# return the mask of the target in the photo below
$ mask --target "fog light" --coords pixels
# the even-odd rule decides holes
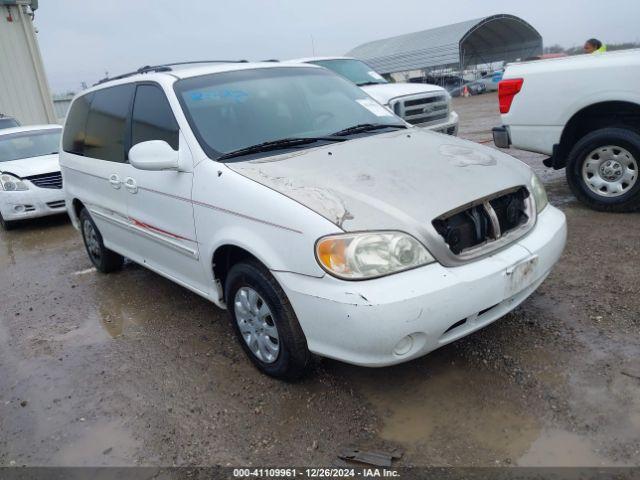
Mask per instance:
[[[20,213],[24,212],[25,208],[23,205],[15,205],[13,209],[14,209],[14,212],[19,213]]]
[[[394,354],[399,356],[406,355],[412,349],[413,345],[413,339],[411,335],[409,335],[402,338],[396,345],[394,349]]]

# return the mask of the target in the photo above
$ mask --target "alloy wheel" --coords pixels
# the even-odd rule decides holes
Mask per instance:
[[[251,352],[261,361],[269,364],[276,361],[280,350],[280,346],[278,330],[275,324],[271,310],[262,297],[253,288],[245,286],[240,288],[235,294],[234,303],[235,318],[239,329],[244,340]]]
[[[600,196],[609,197],[617,197],[626,193],[632,188],[638,180],[638,160],[626,149],[618,146],[606,145],[593,150],[586,158],[582,167],[582,177],[585,184],[590,190]]]
[[[96,230],[92,223],[86,219],[83,224],[83,231],[86,244],[88,252],[94,261],[99,262],[101,257],[101,249]]]

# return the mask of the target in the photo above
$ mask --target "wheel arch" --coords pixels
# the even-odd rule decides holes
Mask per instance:
[[[224,243],[216,248],[211,259],[211,268],[221,302],[225,302],[224,293],[224,286],[228,273],[232,266],[243,260],[251,259],[260,263],[267,268],[269,267],[254,254],[245,248],[231,243]]]
[[[268,270],[274,272],[293,272],[305,275],[321,277],[325,274],[318,264],[313,253],[314,246],[312,239],[322,236],[324,232],[308,235],[302,235],[297,232],[291,232],[269,227],[258,228],[250,224],[230,224],[210,229],[205,224],[203,229],[198,231],[201,261],[209,276],[209,280],[217,291],[217,302],[223,302],[223,293],[225,275],[234,262],[248,257],[256,260]]]
[[[73,213],[77,216],[75,217],[79,217],[80,213],[85,207],[82,201],[77,198],[73,198],[72,205]]]
[[[81,200],[77,198],[73,198],[67,209],[69,215],[71,219],[73,225],[77,228],[79,228],[79,219],[81,211],[86,208],[84,204]]]
[[[579,140],[589,133],[595,130],[608,127],[616,127],[629,128],[640,133],[640,104],[633,102],[616,100],[599,102],[585,107],[575,113],[566,124],[561,135],[559,144],[554,147],[553,164],[554,168],[558,169],[566,167],[567,158],[573,147]]]

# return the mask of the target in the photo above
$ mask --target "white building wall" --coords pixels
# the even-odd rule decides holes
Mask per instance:
[[[54,97],[53,100],[54,111],[57,119],[57,122],[61,124],[64,123],[67,113],[74,95],[68,95],[64,96]]]
[[[28,7],[24,5],[4,6],[3,4],[0,8],[0,113],[16,117],[24,125],[34,124],[53,123],[57,121],[41,57]]]

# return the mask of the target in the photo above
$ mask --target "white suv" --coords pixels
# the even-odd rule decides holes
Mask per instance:
[[[563,250],[566,234],[564,214],[547,203],[545,191],[529,167],[505,154],[470,142],[409,126],[348,81],[326,69],[308,65],[229,63],[186,68],[148,67],[136,74],[101,83],[73,99],[64,130],[61,162],[70,216],[83,236],[88,255],[99,272],[111,272],[121,267],[126,256],[227,309],[240,342],[252,361],[265,373],[288,380],[303,374],[312,353],[364,366],[390,365],[418,357],[495,321],[530,295],[546,277]]]
[[[419,83],[390,83],[363,61],[347,57],[313,57],[293,60],[289,62],[314,64],[329,69],[353,82],[378,102],[386,106],[396,114],[412,125],[451,135],[457,135],[459,122],[458,115],[452,108],[450,94],[443,88],[435,85]]]

